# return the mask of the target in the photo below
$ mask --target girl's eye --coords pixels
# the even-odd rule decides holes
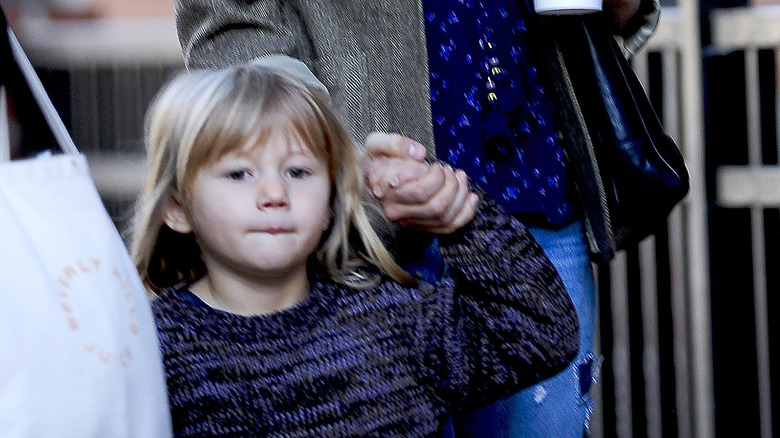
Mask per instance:
[[[287,174],[293,178],[299,179],[309,175],[312,173],[310,171],[304,168],[300,167],[293,167],[293,168],[288,169]]]
[[[250,176],[250,174],[247,170],[243,169],[236,169],[238,170],[234,170],[230,171],[226,174],[227,178],[234,180],[241,180],[246,178]]]

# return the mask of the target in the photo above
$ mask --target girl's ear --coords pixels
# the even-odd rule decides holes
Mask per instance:
[[[193,229],[187,214],[180,200],[178,192],[175,192],[167,204],[164,216],[164,221],[167,226],[178,233],[185,234],[192,232]]]

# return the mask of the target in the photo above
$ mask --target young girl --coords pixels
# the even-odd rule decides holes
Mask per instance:
[[[556,373],[574,357],[578,347],[576,315],[557,273],[528,232],[484,195],[474,221],[453,234],[437,236],[448,274],[436,284],[418,283],[397,265],[384,242],[383,219],[364,186],[359,148],[333,113],[325,90],[311,77],[289,66],[281,69],[273,61],[223,69],[185,73],[167,85],[150,108],[147,127],[150,176],[135,227],[131,253],[146,284],[156,295],[153,302],[164,357],[175,435],[197,437],[292,436],[437,436],[448,413],[482,405]]]

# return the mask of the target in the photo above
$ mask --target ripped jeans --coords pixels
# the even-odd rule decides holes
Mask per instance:
[[[458,415],[454,425],[454,436],[449,424],[443,437],[458,437],[581,438],[589,432],[589,421],[594,403],[587,393],[597,377],[600,361],[592,352],[596,307],[594,278],[589,259],[582,222],[576,221],[558,230],[535,227],[529,229],[558,270],[573,301],[579,318],[580,328],[580,351],[572,363],[562,372],[495,403],[464,415]]]

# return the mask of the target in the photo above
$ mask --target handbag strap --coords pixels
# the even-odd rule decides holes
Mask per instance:
[[[3,53],[4,60],[2,60],[4,65],[16,65],[22,74],[43,116],[59,146],[65,153],[78,154],[79,152],[53,104],[50,99],[32,65],[21,46],[18,40],[8,24],[4,12],[0,5],[0,12],[2,16],[2,23],[6,29],[5,36],[0,35],[0,44],[7,45]]]

